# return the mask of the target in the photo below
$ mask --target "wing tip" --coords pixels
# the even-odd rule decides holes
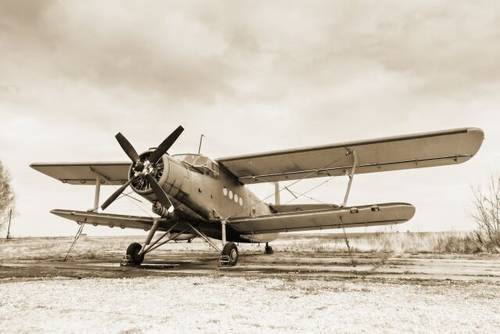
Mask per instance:
[[[69,215],[73,212],[72,210],[58,209],[53,209],[49,211],[50,213],[58,216],[63,217],[67,215]]]
[[[407,204],[408,212],[408,218],[405,220],[408,221],[410,220],[415,216],[416,212],[416,207],[414,205],[407,203],[405,204]]]
[[[466,146],[465,151],[466,149],[468,156],[469,157],[462,162],[465,162],[469,160],[476,155],[479,151],[485,138],[485,134],[483,130],[480,128],[475,127],[471,127],[466,129],[467,135],[467,141],[464,145]]]
[[[405,202],[395,202],[391,203],[385,203],[377,204],[378,206],[383,207],[387,207],[396,206],[400,207],[404,210],[404,214],[402,218],[403,219],[405,219],[399,222],[403,223],[408,221],[412,219],[414,216],[416,212],[416,208],[413,204]]]
[[[33,162],[29,164],[29,167],[35,170],[39,171],[38,167],[39,168],[42,164],[42,163],[37,162]]]

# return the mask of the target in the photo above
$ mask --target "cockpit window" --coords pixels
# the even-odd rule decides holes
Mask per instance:
[[[219,176],[219,169],[218,164],[207,157],[202,155],[194,154],[179,154],[174,156],[175,158],[183,162],[197,171],[203,174],[211,175],[215,177]]]

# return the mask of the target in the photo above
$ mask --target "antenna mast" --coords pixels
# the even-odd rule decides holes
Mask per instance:
[[[199,154],[201,153],[201,149],[203,138],[206,136],[203,134],[201,134],[200,139],[198,151],[198,155]]]

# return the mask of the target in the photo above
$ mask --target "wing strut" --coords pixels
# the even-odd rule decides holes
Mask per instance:
[[[94,200],[94,205],[92,211],[97,212],[98,212],[99,204],[100,190],[101,182],[101,178],[96,172],[97,177],[96,178],[96,184]]]
[[[101,182],[101,178],[105,179],[104,180],[104,181],[108,181],[108,179],[96,171],[91,167],[88,168],[96,175],[96,179],[95,184],[96,184],[94,197],[94,201],[93,208],[87,211],[92,212],[98,213]],[[80,224],[79,228],[76,233],[73,241],[69,248],[63,261],[67,261],[67,259],[70,253],[73,249],[82,233],[85,223],[85,221],[80,221],[79,224]]]
[[[343,202],[342,207],[346,207],[348,199],[352,185],[354,175],[356,170],[356,166],[358,165],[358,156],[356,150],[349,150],[347,154],[352,156],[353,160],[353,164],[351,170],[347,175],[349,179],[348,184],[344,198]],[[352,266],[355,268],[356,264],[352,256],[351,248],[349,242],[345,227],[343,222],[342,217],[340,217],[344,238],[345,243],[348,250],[349,256],[351,260]]]
[[[63,261],[64,262],[66,262],[70,253],[74,247],[77,241],[81,235],[84,227],[84,223],[82,222],[81,222],[76,234],[73,241],[68,250]]]
[[[343,202],[342,207],[346,207],[352,185],[353,178],[356,171],[356,167],[358,164],[358,156],[356,150],[348,150],[347,154],[345,155],[351,155],[353,159],[353,164],[351,169],[350,172],[346,173],[349,179],[348,184],[344,198]]]

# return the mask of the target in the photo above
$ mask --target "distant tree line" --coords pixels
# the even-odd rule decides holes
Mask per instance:
[[[11,185],[11,181],[10,176],[8,172],[0,160],[0,229],[6,228],[8,216],[10,211],[14,209],[15,196]]]

